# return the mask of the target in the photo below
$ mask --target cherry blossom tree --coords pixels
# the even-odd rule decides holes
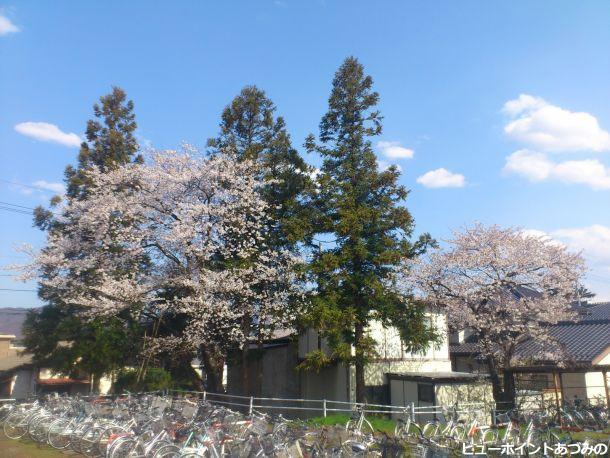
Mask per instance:
[[[70,230],[49,236],[46,248],[36,255],[25,276],[33,276],[46,272],[40,281],[61,295],[64,302],[85,307],[90,316],[113,315],[129,310],[138,315],[162,320],[165,315],[180,316],[186,321],[179,333],[150,336],[149,351],[167,351],[175,348],[199,350],[212,389],[220,389],[222,369],[227,351],[271,334],[276,327],[291,324],[300,292],[294,269],[299,260],[288,251],[272,249],[265,245],[268,210],[259,190],[263,184],[253,162],[240,160],[226,153],[205,157],[186,145],[182,153],[171,151],[155,153],[146,164],[129,164],[104,174],[95,168],[88,172],[91,188],[87,200],[68,199],[63,210],[64,217],[69,216]],[[250,321],[244,326],[244,315]]]
[[[585,271],[584,261],[580,254],[569,252],[564,246],[547,238],[528,234],[518,229],[477,225],[454,233],[445,250],[438,249],[405,265],[406,286],[412,289],[432,305],[443,309],[453,330],[469,330],[476,340],[481,357],[486,363],[492,380],[494,399],[504,408],[514,407],[515,393],[514,379],[510,368],[515,362],[515,350],[520,343],[528,339],[534,339],[542,344],[551,342],[547,327],[557,322],[574,318],[570,305],[577,292],[579,282]],[[547,353],[545,357],[551,359],[561,357],[557,345],[541,345]]]

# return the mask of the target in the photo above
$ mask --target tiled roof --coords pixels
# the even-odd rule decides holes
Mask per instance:
[[[462,372],[412,372],[390,373],[386,374],[388,378],[393,379],[411,380],[420,381],[427,381],[440,383],[445,382],[470,382],[482,380],[487,377],[485,374],[478,374]]]
[[[610,347],[610,302],[605,302],[578,307],[579,318],[577,322],[565,322],[550,327],[550,335],[557,343],[544,345],[533,340],[529,340],[519,345],[516,352],[516,357],[521,360],[546,360],[545,350],[557,350],[560,346],[572,362],[585,363],[590,363]],[[455,356],[466,355],[472,355],[478,353],[478,347],[476,342],[471,339],[465,342],[450,346],[450,353]]]
[[[587,321],[610,320],[610,302],[604,302],[602,303],[596,303],[588,304],[585,306],[579,307],[577,308],[579,315],[579,321]]]
[[[453,355],[468,355],[473,354],[478,352],[478,344],[475,342],[465,342],[463,343],[450,345],[450,353]]]
[[[0,334],[11,334],[15,335],[17,340],[22,340],[22,326],[27,314],[30,309],[22,308],[11,308],[7,307],[5,308],[0,308]]]
[[[585,321],[569,324],[563,324],[551,327],[549,334],[565,351],[568,357],[575,362],[585,362],[590,363],[610,346],[610,320],[602,321]],[[544,346],[533,340],[529,340],[518,346],[516,355],[518,359],[545,359],[544,352],[545,349],[556,350],[558,345],[555,343]]]
[[[79,384],[87,384],[91,383],[87,380],[67,378],[52,378],[48,379],[37,379],[37,385],[54,386],[58,385]]]

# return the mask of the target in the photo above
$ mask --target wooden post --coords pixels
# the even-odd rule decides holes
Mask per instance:
[[[556,406],[557,414],[557,419],[559,423],[561,428],[563,427],[562,417],[561,415],[559,398],[558,383],[558,376],[557,372],[553,372],[554,389],[555,395]]]
[[[561,401],[561,405],[563,405],[564,404],[566,399],[564,396],[564,389],[563,385],[562,372],[560,372],[558,373],[559,391],[561,395],[560,397]]]
[[[607,408],[610,408],[610,392],[608,384],[607,375],[607,370],[605,369],[602,372],[603,377],[604,381],[604,385],[606,398],[606,404]]]

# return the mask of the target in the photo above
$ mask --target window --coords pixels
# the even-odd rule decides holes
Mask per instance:
[[[434,403],[434,385],[430,384],[426,384],[418,383],[418,402]]]

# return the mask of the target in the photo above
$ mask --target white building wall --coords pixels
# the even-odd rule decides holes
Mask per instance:
[[[372,321],[368,328],[370,335],[377,343],[376,350],[379,355],[380,359],[400,359],[430,361],[449,361],[449,347],[446,318],[443,314],[429,313],[428,317],[434,327],[439,330],[442,337],[441,342],[435,346],[430,346],[427,351],[420,353],[414,353],[406,352],[403,347],[398,329],[391,327],[385,329],[379,321]]]
[[[605,404],[606,400],[606,394],[605,390],[603,374],[600,372],[587,372],[585,374],[586,394],[589,401],[594,404]]]

